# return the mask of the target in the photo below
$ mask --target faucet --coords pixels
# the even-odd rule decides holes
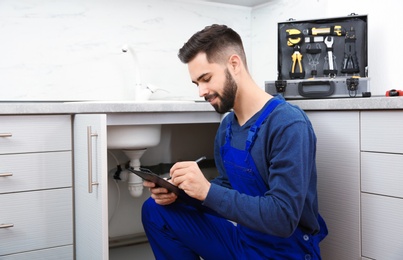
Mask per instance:
[[[134,88],[135,94],[135,101],[145,101],[149,99],[151,95],[154,91],[149,85],[145,84],[143,84],[141,79],[140,68],[137,56],[135,51],[132,47],[128,45],[124,45],[121,50],[126,53],[126,52],[130,52],[132,56],[134,62],[135,72],[135,81],[136,79],[135,86],[135,90]]]

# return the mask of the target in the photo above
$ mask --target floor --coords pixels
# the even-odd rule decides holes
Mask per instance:
[[[149,244],[147,243],[143,243],[135,245],[122,247],[112,248],[109,251],[109,259],[112,260],[151,260],[155,259]]]

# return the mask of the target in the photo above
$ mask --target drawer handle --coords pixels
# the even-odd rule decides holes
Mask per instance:
[[[92,170],[93,172],[92,165],[92,156],[93,158],[92,149],[92,139],[93,137],[97,137],[99,135],[96,133],[92,133],[91,126],[88,126],[87,129],[87,136],[88,154],[88,192],[91,193],[92,193],[93,189],[92,189],[94,185],[99,185],[99,183],[97,182],[93,182],[92,179]]]
[[[13,173],[0,173],[0,177],[6,177],[13,176]]]
[[[0,133],[0,137],[12,137],[12,133]]]
[[[10,224],[12,223],[8,224],[0,224],[0,229],[2,229],[14,227],[14,224]]]

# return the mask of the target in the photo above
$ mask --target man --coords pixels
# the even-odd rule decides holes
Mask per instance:
[[[244,50],[241,38],[236,32],[224,25],[211,25],[193,35],[180,50],[178,55],[181,61],[187,64],[192,82],[198,86],[200,95],[213,106],[218,113],[225,113],[231,111],[222,121],[216,135],[215,144],[215,161],[220,176],[210,182],[204,176],[195,162],[177,162],[170,170],[171,182],[181,188],[190,196],[200,201],[205,210],[177,201],[177,196],[150,182],[143,182],[151,191],[151,198],[144,203],[142,211],[142,221],[156,259],[249,259],[320,259],[319,242],[327,235],[327,227],[318,212],[315,157],[316,149],[316,138],[311,124],[303,111],[285,101],[280,97],[273,97],[260,88],[253,80],[249,74]]]

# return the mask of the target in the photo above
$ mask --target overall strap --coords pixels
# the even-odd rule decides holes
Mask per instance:
[[[227,117],[233,116],[231,117],[233,118],[230,118],[229,122],[226,127],[226,143],[229,144],[231,140],[232,134],[232,127],[231,127],[234,116],[234,112],[231,112]]]
[[[277,106],[278,105],[284,102],[283,100],[275,99],[273,99],[268,105],[262,113],[255,123],[250,129],[248,133],[248,137],[247,137],[245,150],[250,153],[251,147],[252,147],[257,136],[257,132],[258,132],[262,123]]]

